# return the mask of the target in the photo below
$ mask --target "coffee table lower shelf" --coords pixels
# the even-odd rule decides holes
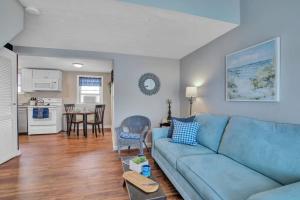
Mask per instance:
[[[156,192],[150,193],[146,193],[139,189],[129,182],[124,180],[123,185],[123,187],[126,187],[128,192],[129,198],[131,200],[165,200],[167,199],[165,194],[161,188],[161,185],[159,188]],[[130,159],[134,157],[121,157],[123,172],[130,171],[128,164],[127,164]],[[153,176],[149,177],[149,178],[155,181],[155,179]]]

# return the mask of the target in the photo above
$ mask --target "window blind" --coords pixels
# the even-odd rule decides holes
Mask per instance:
[[[101,78],[89,77],[79,77],[79,86],[97,86],[101,87],[102,86],[102,82]]]

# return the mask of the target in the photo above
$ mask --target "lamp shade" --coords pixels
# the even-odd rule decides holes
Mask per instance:
[[[191,97],[197,97],[197,87],[186,87],[186,97],[190,98]]]

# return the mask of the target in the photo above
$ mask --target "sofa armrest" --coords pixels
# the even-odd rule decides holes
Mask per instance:
[[[167,138],[168,134],[168,132],[169,128],[153,128],[152,131],[152,146],[156,140],[163,138]]]
[[[295,183],[287,185],[277,188],[262,192],[255,194],[249,197],[247,200],[288,200],[286,199],[292,200],[296,200],[300,199],[300,182],[296,182],[298,183]]]

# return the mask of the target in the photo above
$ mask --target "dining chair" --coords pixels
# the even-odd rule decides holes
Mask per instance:
[[[68,130],[69,129],[67,132],[68,132],[68,135],[70,135],[70,130],[72,130],[72,125],[74,125],[73,132],[75,132],[76,127],[77,129],[77,136],[79,136],[79,125],[84,123],[83,122],[82,116],[78,116],[75,114],[68,114],[66,115],[67,117]],[[66,114],[67,113],[76,111],[75,110],[75,104],[64,104]]]
[[[95,108],[95,112],[94,117],[95,118],[88,120],[87,124],[92,125],[92,133],[96,133],[95,134],[97,138],[97,127],[100,134],[100,132],[102,132],[103,137],[104,135],[104,117],[105,105],[103,104],[101,105],[96,105]],[[100,124],[101,126],[101,130],[100,129]]]

